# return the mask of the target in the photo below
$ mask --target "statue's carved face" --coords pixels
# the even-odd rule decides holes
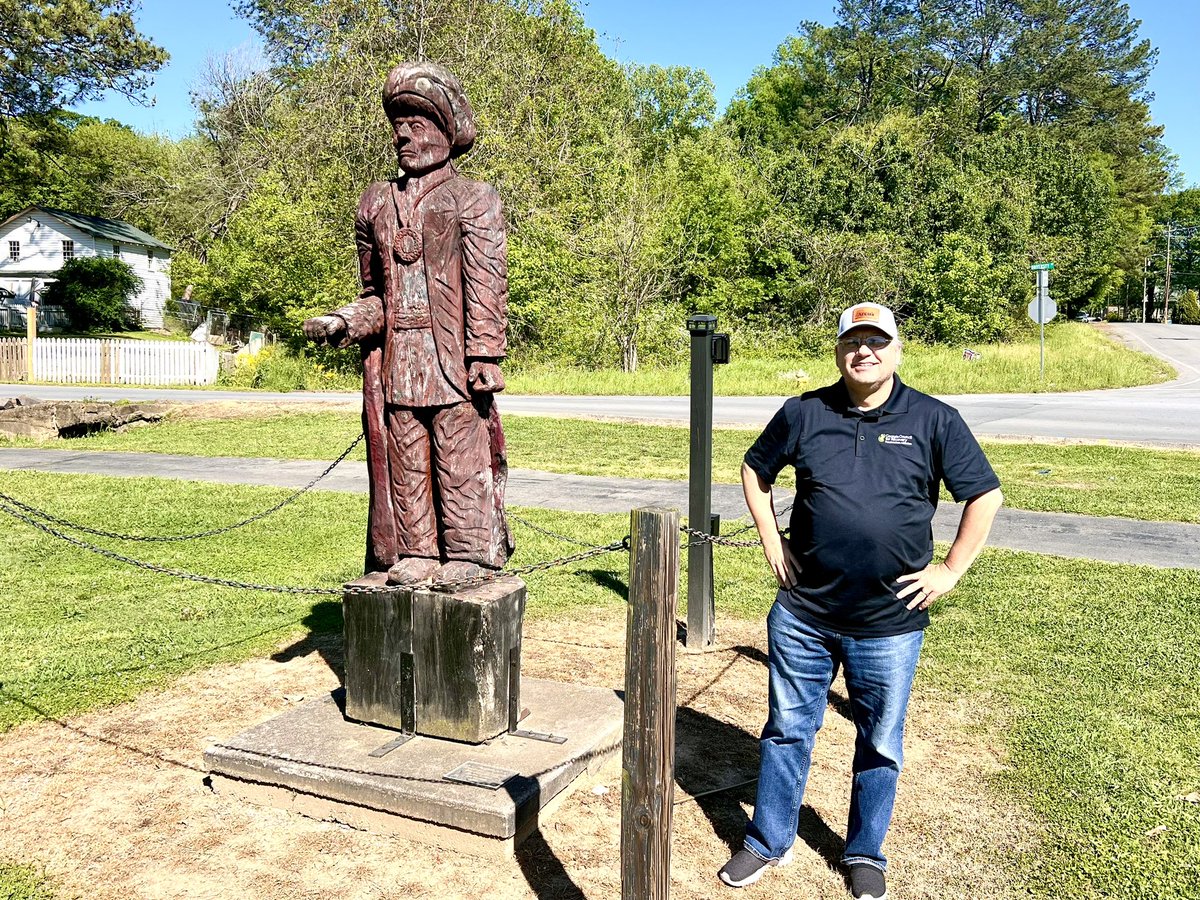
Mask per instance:
[[[449,159],[451,147],[448,137],[433,120],[423,115],[406,113],[392,117],[393,139],[399,166],[405,173],[418,175],[440,167]]]

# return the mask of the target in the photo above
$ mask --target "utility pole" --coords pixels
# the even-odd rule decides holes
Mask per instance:
[[[1165,227],[1167,240],[1166,262],[1164,296],[1164,304],[1163,323],[1167,325],[1170,321],[1170,309],[1169,305],[1171,296],[1171,258],[1172,236],[1172,223],[1168,222]]]
[[[1148,274],[1150,259],[1151,258],[1147,257],[1144,264],[1143,281],[1142,305],[1141,316],[1141,323],[1145,324],[1147,320],[1148,288]]]

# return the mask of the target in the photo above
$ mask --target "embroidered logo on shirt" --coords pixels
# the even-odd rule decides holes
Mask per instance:
[[[878,442],[882,444],[889,445],[912,446],[913,442],[913,435],[895,434],[881,433],[878,438]]]

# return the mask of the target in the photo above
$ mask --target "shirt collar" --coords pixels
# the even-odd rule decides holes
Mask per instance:
[[[910,388],[903,384],[898,374],[894,374],[892,390],[887,400],[877,408],[864,412],[851,405],[850,398],[843,379],[830,386],[824,393],[825,406],[832,411],[846,415],[866,417],[901,414],[908,412]]]

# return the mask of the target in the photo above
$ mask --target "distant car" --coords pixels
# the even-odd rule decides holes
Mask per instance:
[[[1088,323],[1089,322],[1096,322],[1100,321],[1100,318],[1085,312],[1080,314],[1076,318],[1077,321]]]

